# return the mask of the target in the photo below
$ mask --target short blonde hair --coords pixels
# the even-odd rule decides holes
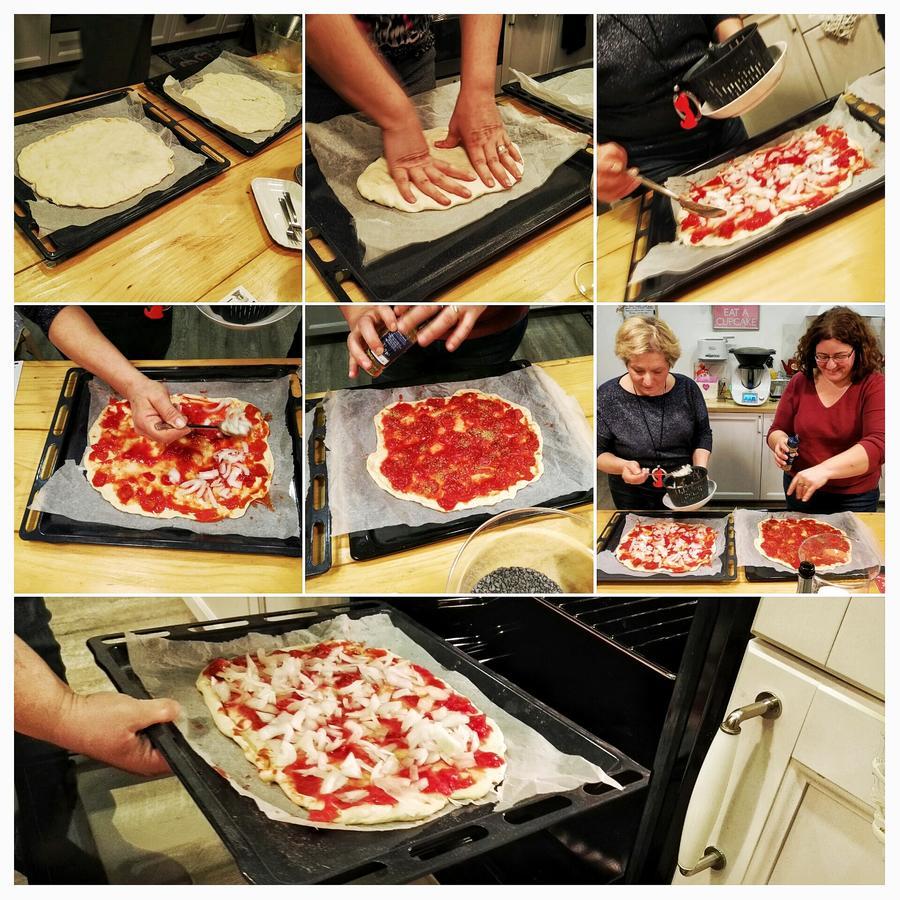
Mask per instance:
[[[633,316],[626,319],[617,332],[615,342],[615,354],[627,365],[633,357],[650,352],[657,352],[663,355],[670,368],[674,366],[682,352],[677,337],[666,323],[654,317],[646,316]]]

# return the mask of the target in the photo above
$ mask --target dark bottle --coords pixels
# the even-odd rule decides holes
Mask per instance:
[[[375,354],[371,348],[366,348],[366,353],[372,364],[368,373],[373,377],[379,376],[391,363],[408,350],[415,345],[418,331],[416,327],[411,327],[405,333],[399,330],[392,332],[386,326],[382,325],[377,332],[384,351],[380,354]]]
[[[802,561],[798,567],[797,590],[797,594],[805,594],[814,593],[814,587],[815,565],[808,561]]]
[[[798,434],[792,434],[787,439],[787,461],[784,468],[784,472],[791,472],[793,464],[799,454],[800,439]]]

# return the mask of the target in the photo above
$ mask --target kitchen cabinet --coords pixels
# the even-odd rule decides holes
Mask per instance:
[[[46,65],[49,61],[49,53],[50,15],[24,14],[16,14],[14,18],[14,66],[16,70]]]
[[[562,15],[511,14],[505,16],[501,76],[501,84],[505,84],[516,78],[509,69],[514,68],[528,75],[538,75],[591,60],[592,56],[592,26],[588,25],[586,46],[568,55],[560,45],[561,37]]]
[[[766,437],[775,417],[772,413],[762,414],[761,436],[762,440],[761,455],[761,464],[759,480],[759,492],[758,499],[765,501],[783,502],[785,498],[783,479],[783,471],[776,466],[766,441]]]
[[[762,455],[762,415],[749,413],[714,413],[709,416],[713,432],[713,450],[710,460],[710,476],[717,484],[716,498],[720,500],[750,501],[758,499],[760,470]]]

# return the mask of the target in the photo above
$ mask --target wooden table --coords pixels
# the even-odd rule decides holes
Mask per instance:
[[[838,214],[738,262],[717,274],[667,299],[686,301],[719,302],[806,302],[819,304],[833,302],[885,302],[885,202],[884,197],[862,198]],[[628,292],[626,288],[637,218],[639,199],[634,199],[620,204],[598,217],[598,301],[622,302]]]
[[[425,545],[405,552],[368,561],[353,561],[350,556],[348,535],[340,535],[332,539],[333,566],[326,574],[305,580],[305,591],[310,594],[339,596],[358,595],[444,593],[450,567],[459,549],[469,536],[464,535]],[[593,360],[591,356],[538,363],[567,393],[576,398],[591,428],[594,420],[593,377]],[[592,504],[586,503],[573,508],[571,512],[586,516],[590,515]]]
[[[676,579],[670,582],[645,582],[638,577],[626,583],[598,583],[598,593],[614,595],[623,594],[712,594],[758,596],[777,594],[796,594],[796,579],[792,578],[775,582],[754,582],[746,580],[743,567],[738,565],[738,576],[735,581],[720,583],[701,583]],[[884,559],[885,545],[885,513],[856,513],[862,522],[871,532]],[[613,514],[613,510],[598,510],[596,519],[598,537]]]
[[[302,146],[301,130],[297,127],[251,158],[243,155],[176,106],[138,85],[133,88],[231,162],[228,169],[55,267],[47,266],[18,229],[14,227],[14,302],[33,303],[83,302],[216,302],[241,285],[259,301],[301,301],[301,254],[278,246],[268,234],[251,192],[251,181],[257,176],[293,180],[295,167],[301,162]]]
[[[20,539],[18,531],[66,372],[72,365],[70,361],[25,363],[15,400],[14,494],[14,543],[15,593],[26,595],[60,594],[71,595],[205,594],[230,593],[246,595],[295,594],[300,593],[302,560],[296,557],[73,544],[54,544]],[[285,364],[284,359],[241,360],[233,359],[136,362],[138,366],[181,366]],[[299,378],[292,378],[294,395],[300,397]]]
[[[591,261],[593,243],[592,206],[588,204],[528,240],[518,244],[499,257],[428,298],[429,302],[572,302],[584,302],[593,298],[585,298],[575,285],[575,271],[580,266]],[[307,260],[304,271],[305,276],[304,295],[307,302],[334,302],[335,298],[312,264]],[[528,115],[540,115],[534,108],[513,98],[498,98],[498,104],[509,104]],[[362,289],[352,281],[341,284],[353,301],[364,301],[368,299]],[[310,243],[325,261],[335,258],[323,241],[317,238]],[[568,126],[546,115],[558,125]]]

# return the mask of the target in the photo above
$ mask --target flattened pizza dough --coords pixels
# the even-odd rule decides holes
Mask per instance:
[[[123,117],[102,117],[79,123],[30,144],[19,153],[17,164],[20,177],[31,185],[37,194],[60,206],[94,208],[104,208],[136,196],[147,188],[157,184],[174,171],[173,152],[160,137],[136,121]]]
[[[367,457],[367,470],[378,486],[399,499],[413,501],[432,509],[447,512],[492,505],[513,497],[525,486],[539,479],[543,473],[541,429],[528,409],[498,396],[473,389],[463,389],[448,397],[434,397],[412,402],[399,401],[384,408],[374,418],[377,439],[376,450]],[[473,397],[471,418],[462,407],[443,423],[440,417],[457,405],[454,398]],[[452,504],[453,495],[446,493],[451,487],[458,500]],[[404,438],[404,431],[409,431],[409,441]]]
[[[348,826],[422,820],[452,804],[480,799],[503,779],[506,768],[506,745],[498,725],[429,671],[386,650],[349,641],[328,641],[210,662],[195,682],[220,732],[235,741],[266,783],[277,783],[292,802],[309,811],[309,821]]]
[[[712,565],[718,537],[716,530],[704,524],[694,524],[664,519],[653,523],[645,522],[637,523],[621,539],[614,552],[616,559],[627,568],[640,572],[659,572],[665,574],[686,574],[705,566]]]
[[[435,158],[476,176],[474,181],[464,183],[471,193],[468,199],[444,192],[451,202],[449,206],[444,206],[420,191],[415,185],[410,186],[416,201],[411,204],[403,198],[390,174],[386,160],[383,156],[368,166],[357,179],[357,189],[364,198],[384,206],[408,212],[418,212],[426,210],[444,210],[462,204],[471,202],[486,194],[505,190],[497,181],[492,188],[486,187],[474,170],[463,147],[448,149],[434,147],[435,143],[447,137],[448,128],[431,128],[424,132],[431,154]],[[525,169],[522,163],[516,163],[521,174]]]
[[[834,546],[829,548],[829,556],[833,562],[825,558],[815,561],[816,573],[829,572],[850,563],[852,556],[852,545],[844,530],[828,523],[808,517],[798,516],[794,517],[769,517],[758,522],[754,545],[761,556],[781,566],[795,570],[800,566],[799,547],[809,537],[826,536],[831,538]]]
[[[283,121],[286,115],[286,108],[283,100],[275,91],[260,81],[241,74],[223,73],[211,73],[203,76],[195,86],[183,92],[183,97],[196,105],[206,117],[230,130],[245,134],[275,130]]]

